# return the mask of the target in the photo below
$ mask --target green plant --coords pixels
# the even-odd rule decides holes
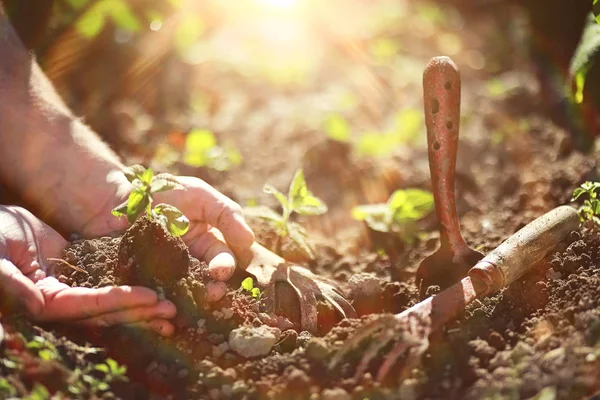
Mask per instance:
[[[372,229],[376,231],[388,233],[395,233],[401,235],[403,239],[409,242],[413,240],[416,231],[415,226],[416,221],[422,218],[432,210],[434,203],[432,193],[419,189],[407,189],[405,190],[396,190],[390,197],[386,203],[364,205],[360,205],[353,208],[352,215],[355,220],[363,221]]]
[[[325,121],[325,130],[327,135],[330,139],[346,143],[350,141],[350,129],[348,123],[345,118],[338,114],[333,114],[328,117]]]
[[[15,388],[6,378],[2,377],[0,377],[0,398],[8,398],[16,396],[17,392]]]
[[[579,214],[582,221],[586,221],[590,220],[595,222],[596,224],[600,224],[600,200],[597,195],[598,195],[597,191],[600,187],[600,182],[592,182],[588,181],[583,183],[580,187],[574,190],[571,201],[574,201],[578,199],[582,196],[586,195],[589,197],[584,200],[584,204],[578,209]]]
[[[226,171],[236,166],[240,165],[242,161],[242,157],[238,150],[232,147],[228,146],[223,147],[218,145],[214,134],[208,130],[196,129],[189,132],[186,138],[185,147],[184,162],[189,165],[195,167],[208,167],[220,171]]]
[[[307,239],[307,232],[302,226],[297,223],[290,221],[290,217],[294,213],[302,215],[321,215],[327,212],[327,207],[325,203],[309,191],[304,176],[303,172],[300,168],[296,172],[289,187],[287,196],[271,185],[267,184],[264,186],[263,191],[274,196],[278,201],[282,207],[282,211],[281,215],[268,207],[262,206],[252,207],[246,208],[246,212],[251,216],[255,216],[264,220],[274,227],[279,237],[288,237],[300,246],[309,256],[313,257],[314,253]]]
[[[83,370],[77,368],[74,372],[74,376],[73,383],[68,388],[69,393],[73,395],[80,396],[85,394],[98,396],[110,389],[110,384],[119,381],[128,381],[126,374],[126,367],[118,364],[115,360],[108,358],[105,362],[87,367]]]
[[[600,18],[594,16],[590,14],[579,43],[571,60],[569,71],[571,79],[570,83],[574,89],[571,93],[573,100],[577,103],[582,103],[584,98],[584,90],[587,74],[593,64],[597,54],[600,52],[600,24],[595,22]],[[594,6],[598,8],[598,0],[594,0]]]
[[[27,343],[27,348],[31,351],[36,353],[38,357],[45,361],[56,360],[60,358],[58,351],[52,343],[41,336],[34,336],[32,340]]]
[[[383,132],[366,132],[361,136],[356,144],[356,149],[360,156],[384,157],[389,155],[402,144],[414,143],[422,132],[424,127],[423,120],[423,112],[411,108],[397,112],[393,119],[390,128]]]
[[[253,296],[251,297],[258,299],[262,296],[262,292],[261,291],[258,287],[254,287],[254,283],[252,278],[251,277],[247,277],[242,281],[241,285],[241,289],[248,292]]]
[[[147,169],[140,165],[134,165],[124,169],[124,173],[127,178],[133,185],[133,189],[126,201],[112,210],[112,214],[119,217],[125,216],[132,225],[138,217],[145,211],[148,219],[153,219],[162,225],[174,236],[180,236],[185,234],[189,228],[189,220],[183,213],[174,206],[162,203],[152,207],[153,199],[154,194],[170,190],[186,190],[171,174],[162,173],[155,176],[151,168]]]

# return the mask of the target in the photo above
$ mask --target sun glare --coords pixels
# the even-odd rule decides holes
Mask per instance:
[[[290,8],[294,6],[297,2],[299,0],[256,0],[257,2],[258,3],[262,5],[267,7],[282,8]]]

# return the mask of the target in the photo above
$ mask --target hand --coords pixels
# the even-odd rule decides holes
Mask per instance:
[[[67,244],[63,237],[28,211],[19,207],[0,206],[0,298],[20,304],[37,321],[68,321],[83,325],[104,326],[119,324],[132,324],[150,328],[165,336],[172,334],[174,329],[168,320],[177,314],[174,305],[167,301],[159,301],[156,293],[147,288],[123,286],[96,289],[82,288],[72,288],[60,282],[53,277],[46,275],[46,259],[60,256],[62,251]]]
[[[210,276],[217,281],[226,281],[233,275],[236,264],[234,254],[248,249],[254,241],[254,234],[245,221],[240,206],[205,182],[195,177],[176,177],[187,190],[173,190],[156,194],[154,199],[155,203],[167,203],[173,205],[183,212],[190,220],[190,229],[183,237],[192,255],[208,263]],[[83,235],[89,237],[97,236],[109,233],[116,230],[125,230],[128,226],[126,218],[113,217],[109,210],[124,201],[131,190],[131,185],[119,171],[119,175],[112,178],[120,180],[119,189],[105,207],[101,207],[99,212],[94,219],[84,226]],[[225,284],[208,286],[209,291],[207,298],[214,301],[220,299],[225,292]],[[99,192],[98,197],[103,199],[103,194]]]

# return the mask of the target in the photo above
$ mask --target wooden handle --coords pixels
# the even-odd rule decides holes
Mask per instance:
[[[476,278],[486,283],[489,287],[491,292],[498,290],[519,278],[534,265],[547,255],[572,231],[578,228],[580,221],[577,211],[569,206],[560,206],[539,217],[511,236],[499,246],[485,257],[469,271],[469,276]]]
[[[433,57],[428,64],[423,74],[424,106],[427,134],[429,162],[436,212],[440,225],[440,237],[442,246],[449,246],[453,254],[459,254],[466,245],[461,234],[456,210],[454,186],[455,172],[459,133],[461,93],[461,82],[460,73],[455,63],[448,57]]]

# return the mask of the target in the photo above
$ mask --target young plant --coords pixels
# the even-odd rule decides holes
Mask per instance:
[[[212,132],[208,130],[194,129],[186,135],[185,146],[184,162],[189,165],[195,167],[207,167],[219,171],[226,171],[231,169],[236,166],[240,165],[242,161],[242,157],[240,153],[236,148],[228,146],[221,146],[217,144],[217,140]]]
[[[262,296],[262,292],[261,291],[258,287],[254,287],[254,283],[252,277],[248,277],[242,281],[241,285],[241,289],[251,294],[253,298],[258,299]]]
[[[112,214],[119,217],[125,216],[132,225],[140,215],[145,212],[148,219],[156,221],[162,225],[174,236],[182,236],[189,230],[189,222],[188,218],[184,216],[182,212],[172,205],[161,203],[153,207],[153,195],[157,193],[172,190],[186,190],[171,174],[165,173],[154,175],[152,168],[147,169],[140,165],[134,165],[123,170],[124,174],[134,187],[127,200],[112,210]]]
[[[246,208],[249,215],[263,219],[273,226],[280,238],[288,237],[296,243],[304,251],[312,258],[314,256],[314,252],[307,239],[307,233],[305,229],[297,223],[290,221],[290,216],[294,213],[302,215],[321,215],[327,212],[327,207],[325,203],[311,193],[308,189],[302,170],[300,168],[295,174],[289,187],[287,196],[271,185],[266,184],[262,190],[266,193],[271,194],[278,200],[282,207],[282,211],[281,215],[270,208],[263,206]]]
[[[598,196],[597,190],[600,189],[600,182],[593,182],[587,181],[578,188],[574,190],[571,201],[574,201],[578,199],[582,196],[587,195],[588,198],[584,200],[584,204],[578,209],[579,214],[582,221],[594,221],[595,223],[600,225],[600,200]]]
[[[372,229],[376,231],[388,233],[394,233],[400,235],[405,241],[410,242],[414,239],[416,232],[415,223],[426,215],[433,209],[434,203],[433,197],[431,193],[420,189],[408,189],[404,190],[396,190],[390,197],[386,203],[364,205],[360,205],[352,209],[352,215],[355,220],[363,221]]]

